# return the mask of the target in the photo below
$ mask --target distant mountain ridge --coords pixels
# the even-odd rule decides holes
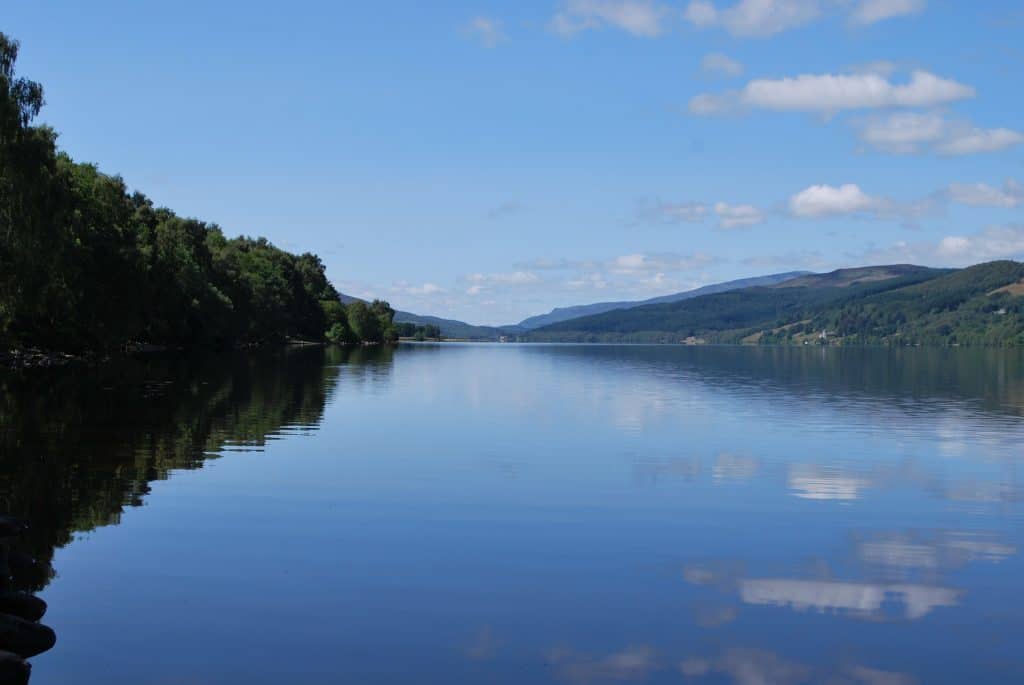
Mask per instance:
[[[714,284],[691,290],[638,301],[606,302],[558,308],[547,314],[530,317],[517,324],[501,326],[489,326],[475,325],[457,320],[396,310],[394,321],[398,323],[411,323],[417,325],[438,325],[443,337],[473,340],[498,340],[505,336],[516,336],[530,330],[551,324],[580,317],[609,311],[665,302],[673,302],[729,290],[761,285],[766,286],[781,283],[791,279],[812,275],[810,271],[794,271],[742,279]],[[341,292],[340,299],[345,304],[357,301],[366,301]]]
[[[556,308],[549,313],[526,318],[516,326],[522,329],[531,330],[574,319],[620,309],[628,309],[653,304],[676,302],[716,293],[756,286],[770,286],[813,274],[808,271],[794,271],[735,280],[714,284],[691,290],[647,299],[640,301],[625,301],[605,302]]]
[[[394,319],[395,323],[411,323],[419,326],[428,325],[435,325],[440,327],[442,337],[473,340],[497,340],[508,332],[505,328],[473,325],[462,321],[427,315],[420,315],[404,311],[396,310]],[[366,301],[341,292],[340,299],[346,305],[356,301]]]
[[[825,273],[809,273],[778,283],[776,287],[784,288],[789,287],[846,287],[873,282],[882,281],[925,273],[938,273],[944,270],[907,264],[845,268]]]
[[[1007,260],[975,265],[964,269],[939,269],[903,264],[842,269],[824,274],[811,274],[776,284],[721,292],[680,301],[616,310],[557,323],[527,333],[527,341],[710,343],[953,345],[1024,346],[1024,264]]]
[[[1024,264],[1006,260],[960,269],[941,269],[905,264],[847,268],[825,273],[793,272],[728,282],[639,302],[612,302],[555,309],[551,314],[573,313],[606,305],[614,308],[529,329],[524,326],[476,326],[452,319],[397,312],[395,321],[438,325],[445,337],[496,341],[503,337],[526,342],[606,342],[822,344],[977,345],[1024,345]],[[526,319],[523,323],[532,325],[544,316]],[[345,303],[359,299],[342,294]]]

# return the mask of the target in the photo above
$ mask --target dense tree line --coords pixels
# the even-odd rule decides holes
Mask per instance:
[[[397,341],[398,335],[394,321],[395,312],[387,302],[379,299],[368,304],[362,301],[357,300],[345,305],[336,299],[325,304],[327,330],[326,337],[328,341],[340,344],[375,343],[391,343]]]
[[[397,337],[392,324],[394,312],[386,302],[342,304],[318,256],[311,254],[292,255],[261,238],[227,238],[219,227],[160,208],[139,192],[130,192],[120,177],[103,174],[92,164],[77,163],[56,147],[57,134],[50,127],[31,125],[44,103],[42,86],[15,74],[18,43],[0,32],[0,344],[4,348],[33,347],[70,352],[114,350],[135,342],[181,347],[259,344],[293,338],[318,341],[326,338],[340,343],[387,342]]]
[[[440,326],[431,324],[421,325],[409,322],[403,322],[395,324],[396,333],[403,338],[411,338],[418,341],[433,340],[438,340],[442,338]]]
[[[1024,264],[1012,261],[998,261],[972,267],[926,282],[877,294],[870,298],[854,299],[837,308],[818,313],[807,325],[818,331],[825,330],[844,342],[865,344],[888,343],[910,345],[954,345],[1015,346],[1024,345],[1024,298],[1019,293],[1024,274]]]

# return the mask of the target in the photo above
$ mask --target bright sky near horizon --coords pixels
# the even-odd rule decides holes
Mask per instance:
[[[400,309],[488,324],[508,324],[558,306],[660,295],[723,280],[782,271],[897,262],[955,266],[1024,254],[1024,8],[1020,0],[590,0],[395,2],[58,2],[6,3],[0,29],[22,42],[18,73],[43,83],[48,104],[39,119],[61,132],[60,145],[79,161],[90,161],[177,212],[220,224],[227,234],[264,235],[285,249],[319,253],[339,290],[356,296],[384,298]]]

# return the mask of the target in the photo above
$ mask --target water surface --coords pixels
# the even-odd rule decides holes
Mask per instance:
[[[84,683],[177,685],[290,683],[689,683],[879,685],[1024,682],[1024,566],[1019,465],[1024,452],[1024,353],[1008,351],[603,346],[405,345],[394,351],[312,349],[204,360],[145,360],[122,366],[0,378],[0,490],[5,508],[34,522],[27,546],[45,565],[19,582],[47,599],[59,645],[34,661],[33,685]]]

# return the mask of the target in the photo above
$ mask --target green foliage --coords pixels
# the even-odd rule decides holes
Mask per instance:
[[[531,332],[527,339],[541,341],[632,342],[675,343],[689,338],[706,342],[780,344],[983,345],[1003,346],[1024,344],[1024,284],[1024,264],[1002,260],[955,271],[900,267],[880,267],[886,278],[872,277],[871,269],[845,270],[769,288],[752,288],[705,296],[682,302],[620,310],[563,322]],[[861,280],[850,279],[851,272]]]
[[[509,335],[515,327],[476,326],[461,321],[431,316],[417,315],[406,312],[396,312],[396,320],[402,323],[410,323],[421,327],[436,326],[444,338],[486,341],[495,341],[504,335]]]
[[[394,320],[395,312],[388,302],[376,298],[370,305],[370,311],[378,322],[379,340],[374,340],[374,342],[394,343],[399,339],[394,326]]]
[[[967,268],[937,279],[909,287],[892,290],[867,299],[848,302],[842,308],[818,313],[811,323],[817,330],[830,330],[837,339],[848,343],[921,345],[973,345],[996,346],[1020,345],[1024,331],[1024,298],[1002,288],[1018,283],[1024,278],[1024,264],[1011,261],[997,261]]]
[[[394,311],[387,302],[380,300],[375,300],[370,304],[357,300],[347,305],[347,314],[348,324],[357,339],[366,343],[391,343],[397,341],[398,337],[394,322]]]
[[[396,334],[402,338],[412,338],[418,341],[433,340],[437,340],[441,339],[441,330],[439,326],[433,324],[419,325],[409,322],[403,322],[394,324]]]
[[[54,131],[30,124],[43,105],[42,87],[15,75],[18,44],[0,33],[0,344],[10,347],[31,346],[70,352],[115,350],[133,342],[181,347],[250,345],[293,338],[316,341],[328,338],[338,343],[389,342],[395,338],[392,308],[385,302],[373,302],[371,320],[354,327],[319,258],[312,254],[293,255],[260,238],[226,238],[218,227],[156,207],[142,193],[129,193],[123,179],[101,173],[94,165],[77,163],[56,149]]]

